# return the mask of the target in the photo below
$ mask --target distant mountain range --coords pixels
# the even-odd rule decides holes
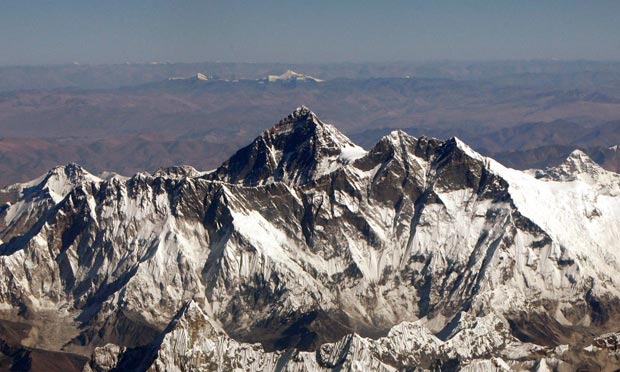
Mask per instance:
[[[283,74],[277,75],[269,75],[267,79],[268,82],[289,81],[304,81],[319,82],[324,81],[308,75],[301,74],[291,70],[286,70]]]
[[[116,371],[478,371],[616,370],[620,359],[618,324],[620,320],[620,254],[617,249],[620,214],[620,174],[604,170],[582,151],[575,150],[557,167],[520,172],[479,154],[457,137],[441,140],[392,131],[364,150],[332,125],[325,123],[306,107],[300,107],[239,150],[212,171],[202,172],[188,166],[170,167],[128,178],[112,173],[99,178],[76,164],[56,167],[36,179],[0,190],[0,339],[0,368],[7,370]]]
[[[253,80],[266,78],[270,75],[279,75],[288,70],[310,75],[323,80],[344,79],[392,78],[399,77],[434,78],[477,81],[490,80],[506,85],[549,87],[554,86],[560,89],[591,88],[595,86],[607,85],[610,81],[618,81],[620,77],[620,62],[531,60],[527,61],[473,61],[469,62],[447,61],[417,62],[293,64],[279,63],[226,63],[216,62],[194,63],[181,63],[159,62],[114,64],[102,65],[74,64],[43,66],[0,66],[0,92],[39,89],[47,90],[62,88],[97,89],[110,89],[139,85],[166,80],[171,77],[186,77],[201,73],[214,79],[233,80]]]
[[[606,149],[619,144],[620,92],[620,65],[610,62],[530,62],[395,64],[286,65],[282,64],[140,64],[92,66],[0,67],[0,146],[0,186],[25,181],[58,164],[77,162],[97,173],[113,171],[129,176],[141,171],[154,171],[159,167],[186,163],[202,170],[216,167],[239,147],[260,133],[261,123],[270,122],[274,112],[285,112],[301,103],[308,103],[365,148],[392,130],[403,129],[413,136],[461,137],[483,154],[500,158],[505,164],[519,168],[530,166],[544,167],[558,164],[575,148],[581,148],[610,170],[617,170],[617,163]],[[267,84],[269,75],[279,77]]]

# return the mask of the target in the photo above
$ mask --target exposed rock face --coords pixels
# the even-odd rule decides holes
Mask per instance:
[[[283,182],[293,185],[300,185],[319,178],[332,172],[342,165],[364,155],[365,151],[351,142],[348,138],[331,125],[323,123],[307,108],[302,106],[272,128],[263,133],[249,145],[241,149],[220,167],[216,171],[213,178],[229,183],[238,183],[248,186],[255,186],[278,182]]]
[[[75,165],[59,168],[31,183],[13,186],[0,193],[7,203],[0,208],[0,270],[6,279],[0,283],[0,308],[23,321],[49,311],[74,319],[78,334],[64,339],[58,348],[88,354],[98,346],[87,368],[99,371],[114,369],[163,370],[304,370],[385,370],[441,369],[500,370],[504,368],[542,369],[542,365],[575,364],[575,354],[602,333],[611,332],[620,315],[620,254],[615,248],[620,240],[620,187],[616,174],[600,170],[595,163],[575,152],[560,169],[541,171],[536,178],[484,158],[456,138],[445,141],[392,132],[366,152],[303,106],[208,174],[188,167],[165,168],[152,175],[141,173],[129,179],[113,176],[103,181]],[[560,355],[554,349],[565,343],[572,346]]]

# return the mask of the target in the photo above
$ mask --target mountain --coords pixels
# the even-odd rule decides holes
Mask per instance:
[[[497,81],[508,86],[555,87],[567,89],[578,87],[609,87],[620,78],[620,62],[586,61],[528,60],[530,61],[492,61],[468,62],[446,61],[379,63],[308,63],[300,64],[244,62],[240,63],[207,62],[195,63],[153,62],[91,65],[87,64],[0,66],[0,92],[39,89],[50,90],[68,87],[83,89],[104,89],[128,86],[132,86],[164,80],[172,76],[189,76],[199,71],[208,71],[210,75],[223,79],[257,79],[270,75],[276,75],[286,70],[304,71],[313,76],[318,76],[324,79],[334,79],[338,78],[355,79],[411,76],[429,78],[488,81]]]
[[[322,82],[323,80],[307,75],[301,74],[291,70],[286,70],[283,74],[279,75],[269,75],[267,79],[269,83],[280,81],[303,81]]]
[[[163,168],[153,174],[143,173],[127,178],[112,174],[100,179],[75,164],[56,168],[36,180],[0,191],[0,269],[5,279],[0,285],[1,324],[16,334],[19,326],[29,335],[3,342],[23,349],[60,352],[74,360],[88,356],[84,371],[131,370],[155,371],[264,370],[483,370],[612,369],[618,360],[616,325],[620,319],[620,255],[615,248],[620,235],[620,185],[617,174],[603,170],[582,152],[574,152],[560,167],[528,172],[513,170],[477,153],[459,139],[415,138],[401,131],[390,132],[367,152],[305,107],[300,107],[211,172],[199,172],[188,166]],[[3,350],[6,365],[15,366],[23,360]]]
[[[182,80],[199,81],[207,81],[209,80],[208,76],[202,73],[199,72],[189,77],[171,77],[167,79],[170,80],[174,81],[178,80]]]
[[[560,164],[574,151],[575,147],[568,145],[554,145],[550,146],[543,146],[529,150],[515,151],[504,151],[495,153],[493,157],[504,164],[518,169],[537,168],[545,168],[551,166]],[[585,153],[598,164],[605,169],[614,172],[620,172],[620,153],[618,150],[618,145],[612,146],[582,146]]]
[[[615,194],[618,185],[620,185],[620,174],[607,171],[592,160],[587,154],[580,150],[573,150],[563,163],[555,167],[550,167],[543,171],[536,172],[536,177],[549,179],[555,181],[567,182],[579,180],[606,191],[608,193]]]
[[[582,65],[593,75],[581,83],[574,81],[578,73],[565,73],[542,80],[531,74],[532,86],[513,76],[514,82],[504,84],[502,79],[479,78],[454,80],[430,72],[363,66],[352,76],[346,73],[348,65],[332,66],[338,73],[323,74],[321,67],[247,64],[231,65],[223,64],[78,66],[0,69],[0,91],[3,83],[30,71],[28,78],[38,75],[37,85],[21,84],[38,90],[6,91],[0,95],[0,188],[35,178],[57,164],[78,163],[96,174],[110,170],[129,176],[141,171],[153,172],[159,167],[185,163],[201,169],[215,168],[262,132],[266,123],[273,122],[273,112],[285,112],[305,101],[361,146],[369,149],[382,137],[399,128],[414,136],[458,137],[480,152],[520,169],[555,165],[576,148],[582,149],[600,163],[601,157],[587,150],[594,147],[607,148],[620,143],[620,87],[616,73],[606,72],[604,65]],[[267,82],[264,77],[290,69],[326,79],[322,83],[289,81]],[[454,66],[446,71],[448,76],[462,77],[478,69]],[[59,86],[45,84],[45,73],[63,75]],[[564,146],[566,151],[554,152],[543,151],[547,146]],[[199,80],[196,71],[203,71],[209,80]],[[544,149],[529,156],[517,152]],[[613,162],[602,162],[603,167],[614,166]],[[80,82],[88,76],[96,81]],[[170,80],[174,76],[190,78]]]
[[[278,181],[296,185],[304,184],[331,173],[339,167],[365,155],[366,151],[353,143],[345,136],[332,126],[321,122],[307,107],[302,106],[271,129],[263,133],[249,145],[240,150],[215,171],[216,178],[228,183],[239,183],[256,186]]]

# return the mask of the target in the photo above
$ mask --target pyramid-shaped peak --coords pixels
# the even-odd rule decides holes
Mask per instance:
[[[70,164],[55,167],[49,171],[45,177],[45,182],[49,184],[52,180],[56,180],[62,182],[70,183],[76,185],[82,182],[99,182],[102,180],[100,178],[93,175],[86,170],[78,164],[74,163],[68,163]]]
[[[246,185],[259,185],[279,181],[295,184],[302,184],[318,178],[336,169],[341,165],[348,163],[364,155],[366,152],[333,126],[322,122],[307,106],[300,106],[274,126],[261,134],[249,145],[241,149],[212,174],[213,178],[232,183],[242,183]]]
[[[297,107],[293,113],[308,114],[313,112],[307,107],[308,106],[303,105]]]
[[[400,129],[396,130],[394,130],[392,131],[384,137],[389,140],[394,141],[398,140],[402,138],[413,137],[404,131]]]
[[[473,159],[482,161],[484,158],[481,154],[476,151],[463,141],[457,137],[455,136],[448,140],[448,142],[454,143],[456,147],[469,157]]]
[[[339,148],[349,146],[355,146],[351,140],[338,130],[335,126],[325,123],[319,119],[317,115],[307,107],[302,105],[296,108],[291,114],[279,121],[279,123],[262,133],[257,139],[269,137],[275,140],[276,138],[283,137],[278,141],[281,145],[285,145],[305,140],[316,142],[317,149]]]
[[[59,203],[67,194],[80,185],[91,183],[98,183],[104,180],[91,174],[79,165],[71,162],[70,164],[57,166],[41,176],[31,181],[8,186],[5,190],[10,190],[21,194],[30,198],[36,197],[51,198],[55,203]]]
[[[599,173],[602,169],[599,165],[590,158],[586,153],[578,149],[573,150],[566,159],[560,166],[562,168],[566,171],[572,173]]]
[[[384,158],[387,156],[392,156],[396,153],[402,152],[402,150],[417,142],[417,138],[413,137],[402,130],[393,130],[378,141],[370,151],[374,157]]]
[[[548,168],[536,172],[536,177],[539,178],[565,182],[579,179],[583,180],[588,179],[598,179],[600,176],[610,172],[605,171],[602,167],[590,158],[584,151],[577,149],[573,150],[563,162],[557,166]]]
[[[571,159],[586,160],[592,161],[588,155],[583,151],[579,149],[576,149],[572,151],[567,158],[567,160]]]
[[[314,113],[307,107],[307,106],[303,105],[298,107],[290,114],[281,120],[276,126],[277,127],[289,124],[308,122],[309,121],[315,122],[318,124],[320,121]]]
[[[78,177],[89,173],[82,167],[76,163],[69,163],[65,165],[60,165],[53,168],[47,173],[50,175],[55,175],[64,174],[68,176],[74,177]]]

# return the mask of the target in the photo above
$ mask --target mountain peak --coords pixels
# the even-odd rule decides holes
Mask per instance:
[[[317,116],[305,105],[300,105],[302,106],[297,107],[293,112],[286,117],[280,120],[279,123],[274,126],[273,129],[277,129],[289,125],[293,124],[297,124],[312,123],[317,124],[321,123]]]
[[[264,132],[249,145],[241,149],[213,173],[212,177],[229,183],[241,183],[245,185],[259,185],[279,181],[295,184],[302,184],[316,179],[335,170],[341,165],[348,163],[367,153],[334,127],[323,122],[306,106],[300,106],[276,125]]]
[[[455,136],[448,140],[448,142],[450,142],[454,143],[455,147],[462,151],[465,154],[469,157],[476,160],[481,160],[481,162],[484,158],[483,156],[473,149],[459,138]]]
[[[38,195],[46,198],[50,197],[55,203],[59,203],[72,189],[85,182],[102,182],[100,178],[93,175],[76,163],[68,163],[70,164],[57,166],[53,168],[45,174],[29,182],[12,185],[3,190],[6,192],[10,191],[19,193],[25,195],[27,194],[31,196]]]
[[[581,175],[587,174],[588,175],[595,176],[606,172],[584,152],[578,149],[576,149],[571,152],[564,162],[557,167],[552,168],[553,173],[558,176],[559,179],[566,180],[572,180],[577,178]]]
[[[69,163],[69,164],[57,166],[50,170],[44,177],[48,181],[50,178],[65,179],[70,182],[74,183],[78,183],[86,180],[99,181],[101,180],[90,173],[80,165],[75,163]]]
[[[154,174],[154,176],[159,177],[177,178],[198,177],[204,173],[200,172],[193,167],[188,165],[179,165],[181,166],[160,167]]]
[[[197,74],[196,72],[195,79],[203,81],[205,81],[209,80],[207,76],[205,74],[198,72]]]
[[[543,170],[536,171],[536,178],[554,181],[567,182],[579,180],[592,185],[596,185],[613,193],[617,193],[620,188],[620,175],[607,171],[594,161],[582,150],[577,149],[572,151],[563,163],[555,167],[550,167]]]
[[[570,153],[564,163],[568,162],[584,164],[587,163],[594,163],[588,155],[583,151],[579,149],[575,149]]]
[[[286,81],[305,81],[322,82],[322,80],[309,75],[301,74],[289,69],[284,72],[283,74],[279,75],[268,75],[267,79],[269,82]]]

